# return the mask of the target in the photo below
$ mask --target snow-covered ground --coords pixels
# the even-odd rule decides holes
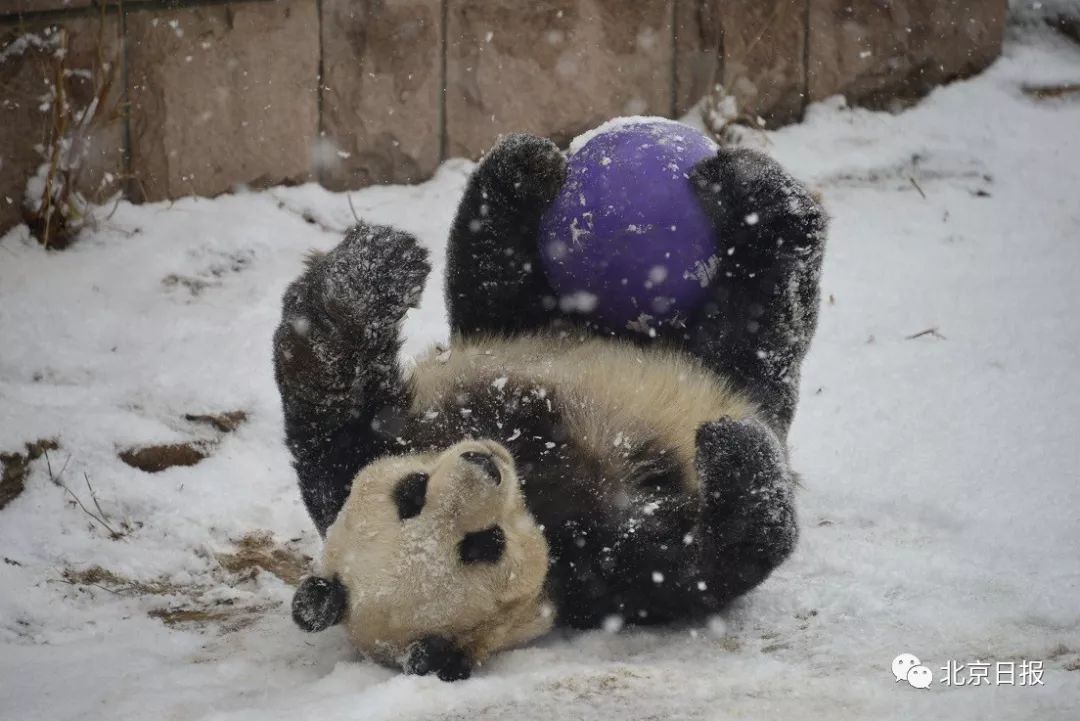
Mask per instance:
[[[346,196],[310,186],[158,205],[125,205],[67,252],[45,253],[19,228],[0,239],[0,451],[23,452],[25,443],[54,438],[60,446],[32,463],[25,490],[0,512],[0,719],[83,719],[515,719],[942,718],[1075,719],[1080,711],[1080,210],[1080,97],[1038,99],[1022,91],[1025,84],[1080,82],[1080,48],[1045,33],[1013,36],[1002,59],[983,76],[936,91],[917,107],[897,116],[820,104],[800,126],[753,137],[821,193],[833,217],[824,277],[822,320],[805,370],[802,401],[791,440],[795,465],[803,474],[801,547],[767,583],[706,627],[561,634],[493,659],[466,683],[403,676],[355,658],[341,630],[305,636],[288,619],[289,584],[320,545],[302,506],[282,440],[281,411],[271,374],[270,341],[282,291],[309,248],[330,248],[353,217]],[[436,272],[406,328],[412,354],[446,336],[440,277],[444,242],[470,163],[451,160],[424,186],[372,188],[351,196],[358,215],[413,231],[432,251]],[[209,456],[197,465],[150,474],[121,462],[118,451],[161,443],[193,443]],[[973,662],[1015,663],[1016,685],[945,686],[941,666]],[[889,663],[899,652],[912,652],[934,671],[928,691],[894,682]],[[230,432],[184,415],[245,411],[248,419]],[[1042,685],[1018,686],[1024,660],[1043,663]]]

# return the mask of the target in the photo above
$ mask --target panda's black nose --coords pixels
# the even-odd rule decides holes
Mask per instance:
[[[490,479],[494,485],[499,485],[502,479],[500,469],[490,454],[472,451],[462,453],[461,458],[466,461],[479,467]]]

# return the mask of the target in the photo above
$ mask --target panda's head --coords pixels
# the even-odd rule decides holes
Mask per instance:
[[[374,659],[420,673],[434,672],[447,679],[466,677],[472,665],[494,651],[529,641],[551,628],[552,614],[543,589],[548,566],[548,548],[541,530],[525,505],[512,457],[504,447],[492,441],[464,441],[440,452],[387,457],[367,465],[356,477],[346,503],[327,532],[320,576],[306,578],[293,600],[293,617],[304,630],[318,631],[342,621],[357,648]]]

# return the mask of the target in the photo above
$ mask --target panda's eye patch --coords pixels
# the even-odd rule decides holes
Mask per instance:
[[[416,516],[422,511],[425,503],[429,475],[422,473],[415,473],[407,476],[398,483],[392,495],[398,511],[399,519],[403,521]]]
[[[467,534],[459,544],[458,551],[461,562],[467,565],[482,563],[497,563],[505,550],[506,540],[503,530],[498,526],[494,526],[488,529]]]

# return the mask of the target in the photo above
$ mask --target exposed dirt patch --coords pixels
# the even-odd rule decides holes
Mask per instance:
[[[126,449],[119,452],[118,456],[125,464],[148,473],[157,473],[176,466],[194,466],[209,456],[217,442],[216,438],[211,438],[186,442],[151,445]],[[216,413],[195,414],[190,413],[183,416],[186,421],[207,426],[222,434],[233,432],[248,420],[247,411],[235,410]]]
[[[1080,671],[1080,658],[1074,650],[1063,644],[1056,644],[1045,656],[1046,660],[1055,661],[1060,660],[1065,671]],[[1069,656],[1074,657],[1070,659],[1064,658]]]
[[[220,553],[215,556],[224,569],[232,573],[253,577],[261,571],[269,572],[289,585],[297,586],[302,577],[311,571],[312,558],[300,552],[290,545],[277,545],[269,532],[256,532],[245,535],[237,541],[237,549],[235,553]]]
[[[571,677],[559,679],[547,684],[546,688],[552,692],[561,695],[566,694],[579,699],[595,698],[613,693],[632,689],[636,684],[649,679],[649,675],[630,668],[620,668],[610,672],[597,675],[588,675]]]
[[[1055,659],[1072,653],[1071,649],[1063,644],[1056,644],[1046,655],[1046,659]]]
[[[186,289],[191,297],[196,297],[201,295],[204,290],[211,286],[211,283],[199,278],[171,274],[164,277],[161,282],[164,287],[169,289],[182,288]]]
[[[0,453],[0,499],[0,509],[4,508],[7,504],[22,493],[25,488],[25,482],[31,463],[49,451],[57,450],[60,444],[54,439],[43,439],[26,444],[24,453]]]
[[[171,627],[213,629],[222,634],[234,632],[251,625],[277,604],[255,601],[237,602],[222,593],[224,588],[248,587],[263,572],[269,573],[294,586],[310,570],[312,559],[296,550],[294,540],[284,544],[277,543],[270,532],[259,531],[247,534],[236,541],[235,551],[213,555],[219,565],[191,583],[178,584],[165,578],[145,580],[133,579],[99,565],[82,569],[66,568],[57,581],[87,592],[94,589],[126,597],[145,598],[150,607],[145,613]]]
[[[1024,93],[1038,100],[1048,100],[1060,98],[1068,96],[1080,97],[1080,83],[1064,83],[1066,84],[1042,85],[1024,85],[1022,89]]]
[[[162,287],[171,292],[178,290],[182,291],[186,290],[190,300],[199,297],[208,289],[221,287],[223,283],[222,279],[229,274],[241,272],[250,267],[254,259],[254,253],[248,250],[229,253],[213,252],[211,261],[194,275],[184,275],[175,273],[169,274],[161,279]]]
[[[224,604],[218,607],[204,608],[182,606],[173,608],[154,609],[148,612],[149,616],[160,620],[168,627],[205,627],[216,624],[220,633],[225,634],[235,632],[254,624],[265,608],[259,607],[240,607]]]
[[[184,419],[191,422],[212,426],[215,430],[224,433],[229,433],[234,431],[248,419],[247,413],[242,410],[237,410],[214,414],[185,414]]]
[[[193,442],[187,443],[165,444],[128,449],[120,452],[118,456],[125,463],[130,466],[149,473],[156,473],[177,466],[193,466],[206,458],[209,454],[205,444]]]
[[[160,579],[148,581],[139,581],[124,577],[100,566],[96,565],[86,569],[78,570],[69,568],[64,570],[62,574],[63,582],[78,586],[91,586],[119,595],[142,596],[181,594],[191,590],[182,586]]]
[[[149,616],[163,621],[166,625],[171,626],[189,623],[196,623],[205,624],[210,622],[221,621],[228,619],[228,614],[222,611],[214,611],[203,609],[177,608],[175,609],[155,609],[148,612]]]
[[[201,628],[214,628],[223,635],[252,624],[268,606],[235,604],[232,600],[216,598],[211,593],[222,585],[235,586],[235,577],[229,578],[222,574],[220,579],[211,576],[204,581],[190,584],[177,584],[165,579],[139,580],[129,578],[100,566],[93,566],[83,570],[65,569],[60,580],[81,590],[96,589],[120,596],[147,598],[153,607],[146,611],[148,616],[160,620],[168,626],[183,626]]]
[[[226,253],[222,252],[217,253],[219,259],[209,265],[199,274],[216,278],[220,278],[231,273],[239,273],[250,267],[255,257],[254,252],[248,248]]]

